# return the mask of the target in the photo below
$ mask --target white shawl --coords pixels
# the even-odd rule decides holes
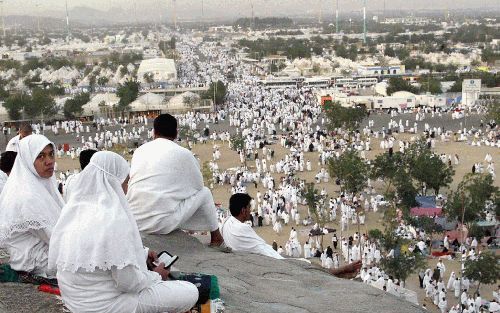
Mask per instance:
[[[61,209],[64,204],[63,200],[57,189],[56,181],[54,176],[48,179],[43,178],[38,175],[34,166],[34,162],[39,154],[47,145],[51,144],[55,148],[54,144],[48,140],[45,136],[39,135],[30,135],[19,142],[19,150],[13,168],[9,177],[0,196],[0,246],[4,245],[9,238],[16,232],[24,232],[30,230],[46,229],[49,235],[56,223]]]
[[[61,216],[55,227],[51,238],[49,250],[49,268],[73,272],[82,269],[92,273],[95,269],[110,270],[114,265],[118,270],[130,265],[143,270],[147,270],[145,254],[140,235],[135,221],[131,213],[121,185],[127,177],[129,172],[129,167],[126,161],[116,153],[102,151],[93,155],[88,166],[78,175],[72,183],[68,201],[61,212]]]
[[[129,188],[127,196],[132,211],[136,219],[140,229],[144,228],[144,223],[157,216],[167,216],[173,213],[180,202],[191,197],[203,188],[203,180],[198,162],[190,151],[167,139],[159,138],[141,146],[136,150],[132,159],[131,166]]]
[[[8,175],[4,172],[0,170],[0,194],[3,189],[7,181],[8,177]]]

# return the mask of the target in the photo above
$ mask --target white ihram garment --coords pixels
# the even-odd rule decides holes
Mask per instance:
[[[67,307],[74,313],[93,312],[120,313],[151,312],[184,312],[192,307],[198,299],[198,292],[196,287],[190,283],[173,281],[162,281],[159,273],[148,271],[146,263],[147,253],[143,247],[141,238],[135,221],[131,213],[121,185],[128,175],[129,169],[127,162],[120,156],[112,152],[97,152],[92,157],[89,165],[75,178],[69,198],[54,229],[50,244],[49,259],[49,267],[57,270],[57,278],[63,299]]]
[[[167,234],[178,228],[189,230],[210,231],[215,231],[218,227],[216,211],[212,195],[209,189],[203,186],[203,181],[198,162],[190,151],[167,139],[159,138],[143,145],[136,150],[132,159],[128,194],[127,198],[140,230],[149,233]]]
[[[257,235],[250,225],[241,222],[231,215],[224,223],[221,228],[221,233],[227,246],[228,246],[234,251],[238,251],[259,254],[277,259],[282,259],[284,258],[260,237]]]
[[[0,196],[0,246],[6,247],[10,257],[9,264],[15,270],[29,272],[35,275],[50,277],[52,273],[47,269],[48,247],[53,227],[56,223],[64,203],[57,189],[55,176],[47,179],[39,176],[34,166],[34,162],[42,150],[49,144],[55,149],[54,145],[45,137],[41,135],[30,135],[19,142],[19,150],[11,173]]]

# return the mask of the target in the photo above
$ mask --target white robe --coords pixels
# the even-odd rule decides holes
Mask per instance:
[[[47,145],[52,144],[47,138],[41,135],[31,135],[19,142],[19,152],[8,180],[0,196],[0,242],[0,246],[5,246],[10,256],[9,264],[14,270],[30,272],[35,275],[44,276],[52,276],[52,272],[47,269],[49,242],[53,227],[56,223],[64,203],[57,189],[54,175],[47,179],[39,177],[34,166],[34,162],[38,155]]]
[[[8,175],[2,171],[0,169],[0,194],[3,189],[7,181],[8,177]]]
[[[202,231],[215,231],[218,227],[216,212],[212,196],[208,188],[204,187],[199,164],[191,152],[168,139],[159,138],[141,146],[136,150],[132,159],[128,192],[127,198],[140,230],[148,233],[167,234],[178,228]]]
[[[18,152],[19,149],[20,135],[16,135],[16,136],[10,139],[5,149],[5,151],[11,151]]]
[[[241,222],[231,215],[223,224],[220,230],[225,242],[233,251],[237,251],[253,253],[264,255],[276,259],[284,259],[275,250],[260,237],[257,235],[250,225]]]

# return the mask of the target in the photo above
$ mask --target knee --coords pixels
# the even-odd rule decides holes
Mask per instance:
[[[187,282],[183,282],[185,290],[185,297],[187,310],[193,307],[197,302],[199,298],[199,292],[197,288],[194,284]]]
[[[207,202],[214,203],[213,196],[211,190],[207,187],[203,187],[199,192],[199,196],[205,201]]]

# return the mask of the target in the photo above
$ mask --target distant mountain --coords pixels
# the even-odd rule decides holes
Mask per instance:
[[[75,7],[69,11],[70,20],[81,22],[83,24],[105,24],[103,25],[109,24],[131,22],[130,13],[125,11],[121,8],[112,8],[107,11],[103,11],[96,9],[83,6]]]
[[[34,29],[38,29],[39,24],[41,29],[62,30],[66,29],[66,19],[62,17],[61,18],[41,16],[39,17],[35,16],[21,15],[10,15],[5,17],[5,23],[7,28],[15,28]],[[73,21],[71,27],[79,27],[83,25],[76,21]]]

